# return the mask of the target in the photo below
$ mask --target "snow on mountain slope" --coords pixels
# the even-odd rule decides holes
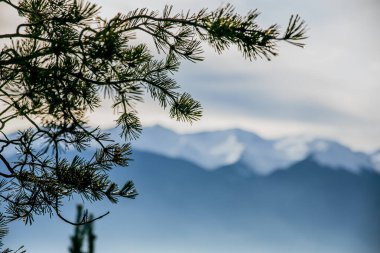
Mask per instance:
[[[362,169],[374,168],[370,158],[367,154],[360,152],[355,152],[345,146],[333,141],[321,139],[305,138],[288,138],[286,139],[278,140],[276,143],[277,150],[285,154],[286,156],[294,161],[298,161],[303,159],[308,156],[312,156],[318,163],[334,168],[344,168],[354,173],[358,173]]]
[[[183,158],[193,162],[207,169],[211,169],[237,162],[240,158],[245,146],[240,143],[232,130],[220,132],[191,134],[189,135],[179,135],[172,131],[158,126],[147,128],[145,128],[142,135],[133,145],[135,148],[156,153],[165,155],[171,157]]]
[[[356,173],[363,169],[375,168],[375,164],[380,167],[380,153],[376,156],[371,157],[365,153],[355,152],[344,146],[334,141],[301,137],[295,137],[272,140],[266,140],[250,132],[244,131],[239,129],[235,129],[187,134],[178,134],[160,126],[152,126],[144,129],[142,137],[133,143],[134,148],[164,155],[170,157],[182,158],[195,163],[206,169],[215,169],[222,166],[230,165],[239,161],[247,165],[255,172],[259,174],[268,174],[279,169],[284,169],[297,162],[311,155],[318,163],[334,168],[339,168],[346,169],[351,172]]]
[[[379,150],[375,152],[371,155],[371,161],[373,165],[373,168],[380,173],[380,150]]]

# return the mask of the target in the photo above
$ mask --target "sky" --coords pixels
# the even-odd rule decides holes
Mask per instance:
[[[380,107],[380,35],[378,10],[380,9],[380,0],[322,0],[318,1],[304,0],[259,0],[255,1],[241,0],[230,0],[241,15],[252,9],[258,9],[261,13],[257,23],[265,27],[277,22],[284,30],[291,14],[299,14],[305,21],[308,27],[306,47],[302,49],[284,43],[280,44],[279,55],[269,62],[263,59],[251,62],[247,60],[234,48],[220,55],[205,44],[205,61],[198,63],[183,63],[179,72],[174,76],[181,86],[182,90],[190,93],[201,102],[204,109],[204,115],[200,121],[192,124],[177,122],[169,118],[168,112],[160,108],[158,104],[148,98],[138,108],[143,124],[148,125],[160,124],[181,132],[234,128],[240,128],[252,131],[267,138],[275,138],[292,135],[313,136],[333,139],[349,146],[353,149],[370,152],[380,148],[380,115],[377,111]],[[227,2],[218,0],[202,1],[194,0],[162,1],[142,0],[138,1],[98,0],[94,2],[102,6],[102,15],[110,17],[118,12],[124,13],[139,7],[147,7],[153,10],[162,10],[165,4],[173,4],[175,10],[191,10],[196,11],[203,7],[213,10]],[[105,101],[105,106],[89,117],[92,123],[104,127],[112,127],[115,117]],[[4,8],[0,2],[0,32],[11,31],[17,21],[16,14]],[[8,131],[19,128],[23,123],[14,123]]]

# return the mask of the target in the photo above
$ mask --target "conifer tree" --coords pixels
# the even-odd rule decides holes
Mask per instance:
[[[69,249],[69,253],[94,253],[94,249],[95,241],[96,237],[93,231],[93,222],[89,223],[86,223],[82,225],[79,225],[75,226],[74,233],[74,234],[71,238],[71,245]],[[83,206],[79,205],[77,207],[77,217],[76,221],[78,224],[80,223],[83,216],[84,215]],[[83,251],[82,249],[84,244],[87,239],[87,251]],[[89,215],[90,219],[92,219],[93,215]]]
[[[132,146],[127,142],[138,137],[142,128],[135,106],[147,92],[161,107],[169,109],[169,116],[179,121],[194,122],[202,116],[202,106],[187,93],[179,91],[179,87],[172,74],[179,69],[181,61],[199,62],[203,60],[203,47],[206,43],[220,53],[235,45],[247,60],[269,59],[277,55],[278,43],[282,41],[302,47],[305,36],[305,25],[298,15],[291,17],[285,30],[281,32],[277,24],[262,29],[256,22],[259,13],[254,9],[245,15],[237,14],[233,6],[228,4],[213,11],[206,9],[193,13],[189,11],[174,13],[171,6],[166,6],[162,12],[152,11],[145,8],[133,10],[124,14],[120,13],[108,20],[99,16],[99,6],[83,0],[22,0],[17,3],[10,0],[0,0],[0,4],[15,9],[24,20],[13,33],[0,34],[1,45],[0,52],[0,193],[2,222],[21,220],[28,224],[33,222],[35,215],[55,215],[72,224],[77,224],[66,219],[61,212],[62,201],[76,194],[90,201],[108,200],[114,204],[121,198],[135,198],[137,193],[131,180],[120,186],[110,180],[108,173],[115,166],[128,166]],[[126,143],[119,143],[98,127],[90,127],[85,116],[97,109],[104,98],[112,99],[112,108],[117,115],[116,126],[120,127],[120,135],[126,139]],[[25,120],[31,127],[13,134],[5,133],[4,128],[20,118]],[[137,36],[140,32],[149,35],[156,49],[149,48],[149,41],[141,41]],[[76,155],[70,158],[64,155],[68,151],[76,150]],[[82,218],[78,223],[83,224],[96,219]],[[93,152],[89,159],[85,159],[84,152]]]

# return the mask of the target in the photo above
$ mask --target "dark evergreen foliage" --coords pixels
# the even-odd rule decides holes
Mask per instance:
[[[21,220],[29,224],[33,222],[34,215],[55,214],[66,221],[74,224],[63,217],[61,213],[62,201],[76,194],[90,201],[97,201],[105,198],[114,203],[120,198],[135,198],[137,193],[132,182],[128,182],[120,187],[109,179],[108,173],[115,165],[128,166],[131,145],[116,142],[103,130],[89,126],[86,116],[98,107],[105,96],[113,101],[113,108],[118,117],[116,123],[121,129],[121,134],[127,141],[138,137],[141,131],[141,124],[134,105],[147,93],[164,108],[169,108],[170,117],[182,121],[193,122],[202,116],[201,104],[186,93],[179,92],[179,86],[171,75],[179,68],[181,60],[196,62],[203,59],[202,42],[206,42],[219,53],[236,45],[246,59],[254,60],[260,56],[268,59],[277,54],[277,42],[285,41],[300,47],[305,36],[305,26],[298,16],[292,16],[285,32],[281,34],[277,24],[264,29],[256,25],[257,11],[250,11],[244,16],[238,15],[230,4],[213,11],[203,9],[196,13],[185,12],[173,13],[171,6],[165,7],[162,14],[143,8],[124,14],[118,14],[109,20],[100,18],[98,5],[79,0],[22,0],[17,4],[9,0],[0,0],[0,3],[16,10],[24,20],[12,34],[0,34],[0,40],[7,44],[0,49],[0,173],[2,179],[0,186],[0,197],[2,202],[4,221]],[[5,127],[10,125],[20,117],[33,127],[11,135],[4,132]],[[160,56],[151,51],[145,42],[137,43],[136,31],[150,35]],[[90,159],[86,159],[80,154],[91,146],[96,149]],[[17,159],[11,160],[4,151],[17,151]],[[77,150],[77,155],[72,158],[65,157],[66,150]],[[84,216],[80,225],[94,220]]]

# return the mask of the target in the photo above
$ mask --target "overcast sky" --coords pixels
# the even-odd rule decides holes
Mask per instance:
[[[307,135],[325,137],[337,140],[357,150],[372,151],[380,147],[380,115],[378,111],[380,107],[380,38],[379,19],[380,1],[376,0],[276,0],[260,0],[254,1],[236,0],[231,2],[240,14],[244,14],[250,9],[257,9],[262,13],[258,20],[264,27],[277,22],[285,28],[291,14],[300,14],[307,24],[309,37],[306,48],[302,49],[285,44],[280,44],[280,55],[269,62],[265,60],[250,62],[246,60],[234,49],[221,55],[217,54],[205,44],[205,61],[197,64],[183,63],[181,69],[175,76],[184,91],[190,92],[196,99],[200,100],[204,108],[204,118],[192,125],[176,122],[168,117],[168,112],[163,111],[157,104],[148,99],[139,107],[140,115],[145,125],[161,124],[177,130],[186,132],[207,129],[221,129],[235,127],[251,130],[265,137],[274,138],[289,135]],[[156,1],[96,0],[103,7],[102,13],[108,17],[118,12],[126,12],[137,7],[148,7],[155,10],[162,10],[166,3],[174,5],[176,10],[189,9],[196,11],[203,7],[214,9],[222,5],[226,1],[198,1],[192,0],[166,1]],[[112,114],[109,109],[100,111],[91,117],[93,123],[112,126]],[[14,22],[9,11],[0,8],[0,33],[8,29]]]

